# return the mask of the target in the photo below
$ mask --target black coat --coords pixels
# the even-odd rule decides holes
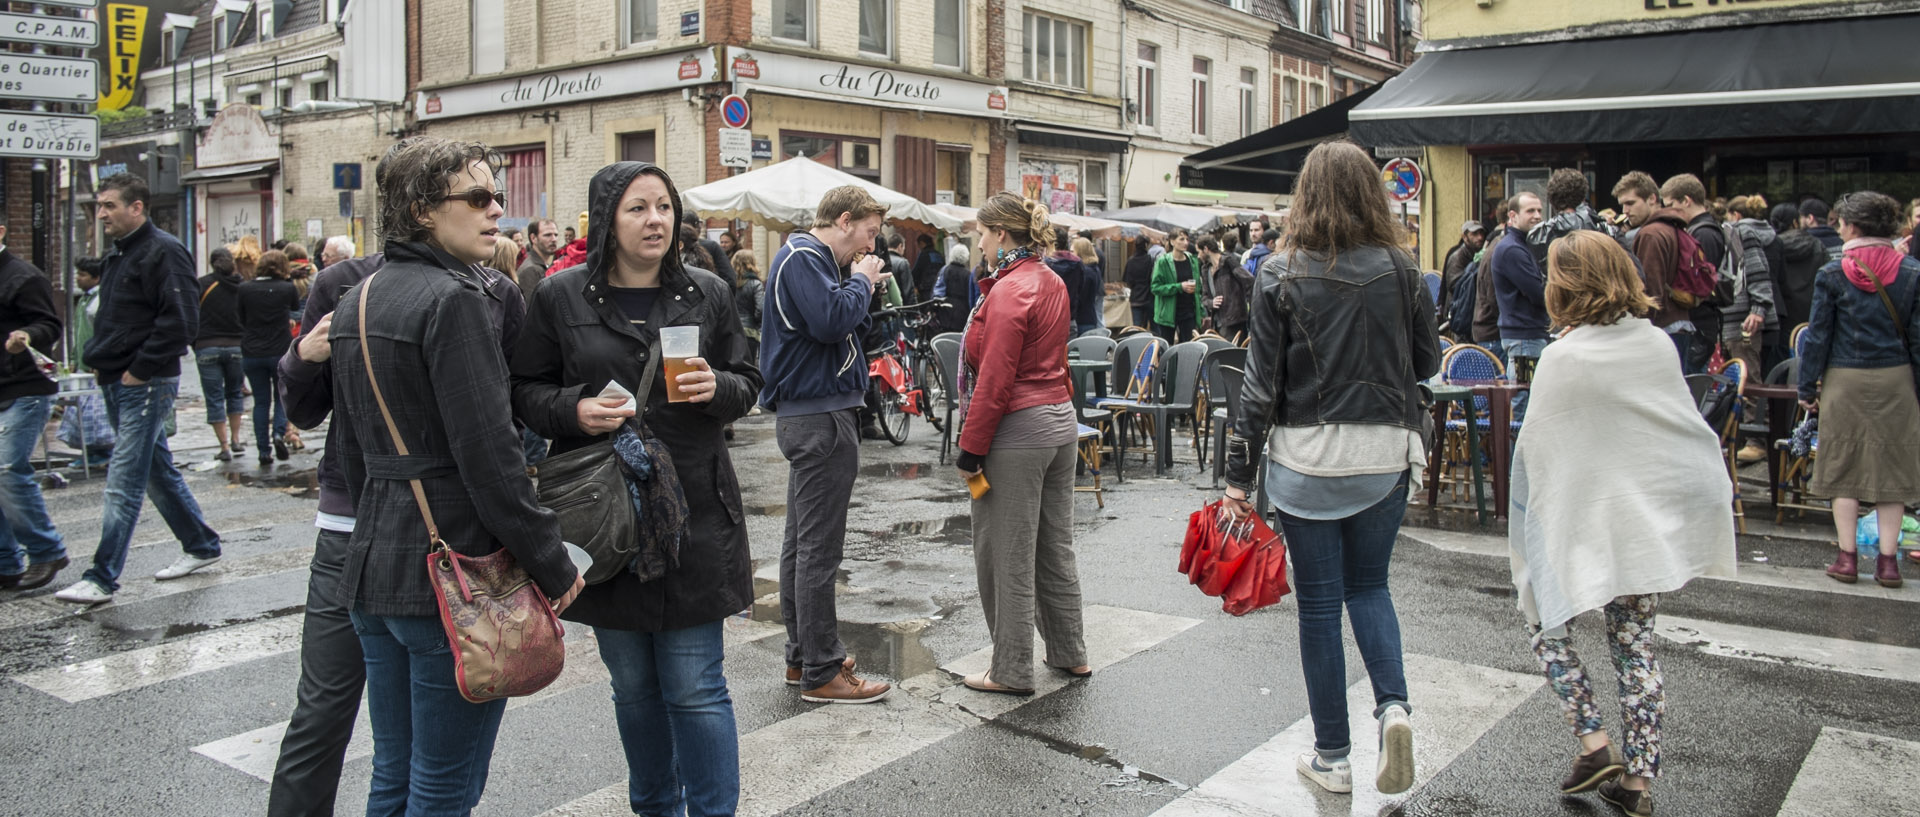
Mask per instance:
[[[601,439],[583,434],[577,423],[577,402],[597,395],[611,380],[636,390],[661,326],[698,325],[703,356],[717,376],[715,397],[708,403],[667,403],[664,366],[656,375],[641,419],[669,448],[689,506],[688,535],[681,546],[678,566],[659,579],[644,583],[628,572],[587,588],[562,617],[591,626],[654,632],[679,629],[718,620],[748,607],[752,601],[751,564],[739,488],[724,439],[724,426],[750,411],[763,384],[737,317],[729,285],[712,272],[675,264],[680,255],[676,230],[661,270],[662,289],[644,328],[633,326],[607,294],[612,252],[604,243],[590,248],[587,263],[554,274],[535,291],[528,306],[527,323],[512,362],[514,411],[535,432],[552,440],[555,455]],[[646,165],[622,161],[601,170],[590,183],[589,237],[611,237],[618,198]]]
[[[50,354],[61,337],[62,324],[54,308],[51,284],[46,275],[27,261],[0,247],[0,340],[17,331],[23,331],[30,337],[30,346]],[[18,354],[0,354],[0,400],[8,401],[28,395],[51,395],[57,392],[57,384],[42,372],[30,352],[24,351]]]

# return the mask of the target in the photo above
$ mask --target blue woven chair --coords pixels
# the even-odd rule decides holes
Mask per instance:
[[[1732,403],[1732,409],[1722,427],[1714,430],[1719,436],[1733,492],[1732,508],[1738,532],[1745,533],[1744,520],[1744,508],[1738,471],[1737,453],[1740,446],[1740,427],[1745,411],[1744,400],[1737,396],[1744,393],[1748,375],[1744,361],[1736,358],[1726,361],[1717,373],[1731,382],[1716,385],[1720,388],[1732,388],[1736,396]]]
[[[1422,276],[1431,300],[1436,310],[1439,308],[1442,277],[1439,272],[1427,271]]]
[[[1490,427],[1490,409],[1487,399],[1476,395],[1472,401],[1472,417],[1464,416],[1457,402],[1450,407],[1450,415],[1445,425],[1442,469],[1456,489],[1471,485],[1471,465],[1466,422],[1474,422],[1478,432],[1484,435]],[[1454,344],[1443,354],[1440,376],[1443,383],[1452,385],[1472,381],[1498,380],[1504,376],[1504,367],[1490,351],[1476,344]],[[1478,454],[1486,465],[1487,452],[1483,450]]]
[[[1803,322],[1793,329],[1790,336],[1790,345],[1791,355],[1796,358],[1801,357],[1804,353],[1804,341],[1809,325]]]

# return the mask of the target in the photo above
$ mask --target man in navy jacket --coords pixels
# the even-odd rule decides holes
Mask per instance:
[[[1493,251],[1489,263],[1493,271],[1494,289],[1499,309],[1499,329],[1502,348],[1509,367],[1518,382],[1529,382],[1533,368],[1549,339],[1549,323],[1544,300],[1545,277],[1526,241],[1526,234],[1543,219],[1542,204],[1537,195],[1524,191],[1513,198],[1507,209],[1507,223],[1510,229]]]
[[[859,679],[838,635],[834,588],[843,553],[847,513],[858,465],[858,415],[868,384],[868,369],[860,339],[871,322],[867,309],[875,287],[891,277],[880,256],[854,257],[873,246],[887,210],[862,188],[850,185],[829,190],[821,199],[811,231],[793,234],[775,255],[767,278],[760,365],[765,377],[760,403],[777,414],[776,441],[790,465],[787,517],[781,557],[781,609],[788,636],[786,646],[787,684],[801,687],[803,700],[820,703],[871,703],[886,697],[890,685]],[[841,270],[850,264],[853,275],[843,278]]]

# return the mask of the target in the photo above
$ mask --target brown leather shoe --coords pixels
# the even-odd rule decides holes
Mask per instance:
[[[855,676],[850,666],[844,665],[841,672],[825,685],[804,691],[801,696],[804,701],[816,703],[843,704],[868,704],[883,700],[891,690],[891,685],[881,682],[865,681]]]
[[[1576,794],[1588,791],[1624,772],[1625,768],[1619,752],[1610,744],[1592,752],[1579,756],[1575,761],[1569,775],[1562,782],[1560,791],[1564,794]]]
[[[785,685],[797,687],[802,684],[803,667],[790,666],[785,669]],[[843,661],[843,669],[852,670],[855,666],[855,658],[849,654]]]
[[[1600,798],[1617,807],[1630,817],[1653,817],[1653,800],[1650,791],[1627,789],[1616,779],[1606,781],[1598,786],[1597,793]]]

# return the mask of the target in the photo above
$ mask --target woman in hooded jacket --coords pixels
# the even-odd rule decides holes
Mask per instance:
[[[216,456],[222,462],[231,460],[234,453],[244,449],[240,428],[246,410],[245,387],[241,346],[242,329],[238,313],[238,292],[243,281],[237,273],[233,251],[220,246],[209,253],[209,273],[199,279],[200,322],[194,345],[196,362],[206,403],[209,424],[214,430],[220,450]]]
[[[639,420],[668,448],[689,509],[677,564],[648,581],[628,570],[587,588],[562,617],[593,627],[612,682],[615,718],[629,766],[629,797],[636,814],[732,815],[739,797],[738,743],[732,704],[723,670],[723,621],[752,603],[751,567],[739,489],[723,436],[725,425],[747,414],[763,384],[735,310],[733,291],[717,274],[683,264],[679,193],[664,170],[648,163],[619,162],[601,169],[590,182],[587,262],[553,274],[533,293],[512,367],[514,412],[529,428],[552,441],[555,455],[594,443],[609,434],[638,432],[627,425],[636,414],[624,399],[597,397],[610,382],[647,395]],[[698,326],[701,355],[688,361],[697,371],[679,375],[676,386],[689,400],[670,403],[664,366],[648,385],[641,383],[663,327]]]
[[[1729,223],[1739,238],[1742,250],[1741,269],[1742,286],[1736,294],[1735,301],[1723,310],[1722,346],[1744,361],[1755,377],[1763,376],[1772,366],[1775,348],[1780,344],[1775,275],[1785,267],[1779,239],[1766,219],[1769,205],[1761,195],[1735,196],[1728,203]],[[1765,450],[1755,441],[1749,441],[1748,448],[1741,452],[1742,462],[1756,462],[1765,458]]]

